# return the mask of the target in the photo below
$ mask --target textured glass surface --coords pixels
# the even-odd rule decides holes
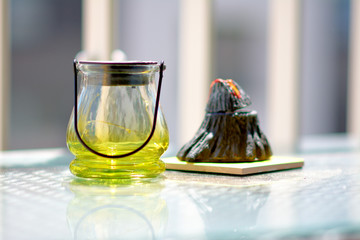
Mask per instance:
[[[106,180],[84,180],[71,175],[66,164],[72,160],[72,155],[58,150],[1,153],[0,157],[3,168],[0,173],[1,223],[1,239],[345,239],[360,239],[360,152],[334,152],[330,154],[314,154],[304,155],[305,165],[302,169],[298,169],[239,177],[222,175],[168,171],[152,181]],[[27,165],[28,160],[33,163]]]

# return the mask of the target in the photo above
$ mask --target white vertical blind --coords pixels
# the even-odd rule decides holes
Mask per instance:
[[[193,136],[200,125],[204,116],[211,74],[211,60],[212,56],[211,52],[212,46],[211,41],[212,1],[208,0],[180,0],[180,10],[179,65],[179,81],[178,85],[179,107],[179,120],[178,143],[181,145],[190,140]]]
[[[8,136],[7,129],[9,129],[9,103],[10,81],[10,44],[9,11],[9,4],[8,0],[0,0],[0,117],[0,150],[6,149],[7,137]]]
[[[348,94],[348,118],[347,129],[348,133],[354,136],[360,140],[360,0],[351,0],[350,27],[350,37],[349,60],[349,71]]]
[[[96,60],[110,60],[113,49],[114,34],[113,31],[113,0],[83,0],[83,43],[83,50],[85,54],[87,59]]]
[[[267,99],[268,133],[274,152],[288,152],[294,150],[298,138],[299,126],[299,85],[300,45],[300,0],[271,0],[269,3],[269,33],[268,46],[269,50],[268,67]]]
[[[114,17],[113,16],[113,0],[83,0],[83,43],[82,50],[83,52],[82,57],[84,57],[88,60],[103,60],[107,61],[111,59],[113,48],[114,35],[113,28]],[[99,105],[106,105],[106,100],[110,90],[109,88],[104,88],[101,95]],[[96,117],[99,120],[103,119],[106,114],[106,107],[100,107]],[[98,130],[102,128],[96,128],[96,135],[101,136],[106,139],[110,133]]]

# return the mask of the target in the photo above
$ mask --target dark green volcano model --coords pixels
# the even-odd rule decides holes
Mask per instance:
[[[245,162],[269,159],[272,154],[270,146],[265,135],[260,130],[256,111],[247,111],[241,110],[251,104],[250,98],[240,86],[232,80],[215,79],[210,86],[210,94],[206,109],[206,115],[199,129],[193,138],[181,148],[177,155],[180,160],[191,162]]]

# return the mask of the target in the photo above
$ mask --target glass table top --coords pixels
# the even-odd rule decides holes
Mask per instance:
[[[160,178],[146,182],[136,182],[131,184],[117,181],[99,181],[80,179],[72,176],[67,168],[72,157],[66,150],[59,149],[5,152],[0,154],[1,169],[0,174],[0,239],[198,239],[343,239],[360,239],[360,151],[303,154],[305,163],[304,168],[245,176],[237,176],[167,171]]]

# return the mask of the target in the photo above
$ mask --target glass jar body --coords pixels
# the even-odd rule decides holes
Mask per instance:
[[[97,152],[111,156],[125,154],[135,150],[145,142],[149,135],[153,125],[156,94],[155,89],[155,74],[159,66],[155,64],[120,63],[116,64],[112,63],[80,63],[78,67],[78,79],[80,79],[80,90],[78,95],[77,114],[77,125],[81,139],[90,147]],[[154,134],[146,146],[135,154],[120,158],[103,157],[93,153],[83,146],[75,132],[74,125],[74,109],[70,118],[67,131],[67,147],[76,156],[70,165],[70,170],[75,176],[91,178],[148,178],[157,176],[165,170],[165,165],[159,158],[167,150],[169,139],[167,124],[159,107]]]

